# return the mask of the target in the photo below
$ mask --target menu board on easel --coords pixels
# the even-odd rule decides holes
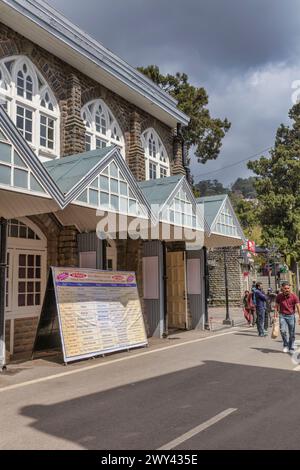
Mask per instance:
[[[70,268],[61,268],[51,267],[50,273],[35,343],[34,351],[40,351],[46,348],[57,347],[60,343],[65,362],[74,361],[115,351],[139,347],[147,345],[147,340],[141,306],[137,288],[135,273],[131,272],[101,271],[92,269]]]

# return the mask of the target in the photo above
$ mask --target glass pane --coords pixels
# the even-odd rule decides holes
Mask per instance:
[[[11,225],[10,228],[9,236],[12,237],[16,238],[16,237],[20,236],[18,234],[18,225]]]
[[[33,306],[34,304],[34,295],[32,294],[28,294],[27,297],[27,306]]]
[[[20,230],[19,237],[22,238],[27,238],[27,227],[25,226],[20,226]]]
[[[112,195],[111,198],[111,205],[113,209],[118,210],[119,210],[119,197],[117,196]]]
[[[86,190],[76,199],[79,201],[83,202],[87,202],[87,190]]]
[[[40,294],[36,294],[35,297],[35,305],[40,305],[41,301],[41,297]]]
[[[118,181],[114,179],[111,179],[110,181],[111,189],[110,187],[111,191],[112,192],[118,194]]]
[[[18,287],[18,293],[25,293],[25,291],[26,283],[24,282],[19,282]]]
[[[19,268],[19,278],[22,279],[26,278],[26,268]]]
[[[41,185],[40,185],[36,179],[33,175],[30,175],[30,184],[31,190],[39,192],[45,192]]]
[[[14,170],[14,185],[23,188],[28,188],[28,172],[23,170],[15,169]]]
[[[26,255],[19,255],[19,266],[26,266]]]
[[[127,197],[128,192],[127,187],[128,189],[127,184],[127,183],[121,181],[120,184],[120,194],[122,195],[126,195]]]
[[[34,265],[34,255],[29,255],[28,258],[28,265],[29,267],[33,267]]]
[[[34,291],[34,283],[32,282],[28,282],[27,285],[27,292],[29,293],[33,293]]]
[[[28,228],[28,239],[36,239],[35,233],[34,233],[32,229]]]
[[[100,188],[105,191],[109,191],[109,178],[106,177],[101,175],[100,178]]]
[[[100,204],[103,208],[103,206],[108,207],[109,205],[109,197],[108,193],[101,192],[100,195]]]
[[[6,166],[2,165],[0,165],[0,183],[5,184],[11,184],[11,167]]]
[[[11,145],[3,143],[0,142],[0,159],[1,161],[11,163],[11,152],[12,148]]]
[[[121,197],[120,200],[120,211],[126,213],[128,212],[128,199],[126,198]]]
[[[41,284],[40,282],[36,282],[35,285],[35,292],[38,293],[41,291]]]
[[[27,268],[27,278],[29,279],[33,279],[34,277],[34,268]]]
[[[118,170],[117,166],[113,161],[110,166],[110,176],[117,178],[118,176]]]
[[[98,188],[98,177],[91,183],[91,187],[96,188]]]
[[[14,152],[14,165],[24,168],[27,168],[24,162],[23,161],[15,151]]]
[[[131,200],[130,198],[129,203],[129,212],[132,214],[136,214],[137,210],[137,204],[135,200]]]
[[[97,191],[90,189],[89,192],[89,203],[93,205],[98,206],[98,191]]]
[[[36,279],[40,279],[41,277],[41,270],[40,268],[36,268],[35,271],[35,277]]]
[[[42,256],[38,255],[36,257],[36,263],[35,263],[37,267],[40,267],[41,265],[41,257]]]
[[[18,306],[21,307],[25,306],[25,294],[19,294],[18,297]]]

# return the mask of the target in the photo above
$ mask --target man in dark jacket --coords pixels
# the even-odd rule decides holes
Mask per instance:
[[[257,324],[258,334],[261,338],[267,335],[264,330],[265,317],[266,311],[266,302],[267,298],[265,294],[264,294],[262,290],[262,286],[261,282],[256,284],[255,297],[256,302]]]

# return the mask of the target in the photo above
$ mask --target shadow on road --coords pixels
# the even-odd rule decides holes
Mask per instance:
[[[292,371],[211,361],[207,361],[203,365],[138,382],[68,400],[48,406],[38,405],[24,407],[20,411],[21,415],[34,419],[30,426],[43,433],[76,443],[86,449],[127,449],[156,449],[228,408],[238,408],[237,412],[194,438],[182,447],[192,449],[232,449],[295,448],[299,448],[299,414],[294,412],[299,403],[300,375]],[[266,349],[261,352],[278,352]],[[101,373],[99,373],[99,384],[101,384]],[[94,376],[92,385],[96,385]],[[60,378],[60,386],[64,385]]]

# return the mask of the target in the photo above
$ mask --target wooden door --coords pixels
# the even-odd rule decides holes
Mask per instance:
[[[170,328],[187,329],[187,307],[186,284],[186,271],[185,267],[186,263],[185,256],[185,252],[169,252],[167,255],[167,301],[168,323],[168,327]]]

